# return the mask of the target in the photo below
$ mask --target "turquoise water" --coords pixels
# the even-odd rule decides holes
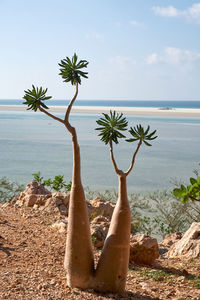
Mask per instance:
[[[6,176],[12,180],[25,183],[31,182],[32,177],[32,173],[40,171],[45,178],[52,177],[59,174],[64,174],[67,181],[71,181],[72,163],[72,158],[71,137],[62,124],[55,121],[40,113],[6,111],[0,113],[0,176]],[[146,126],[149,124],[153,130],[157,128],[158,139],[154,141],[152,147],[143,146],[137,157],[133,172],[129,175],[128,182],[128,187],[129,191],[146,191],[167,188],[174,188],[170,182],[172,178],[176,178],[187,181],[192,172],[197,166],[200,161],[200,118],[192,118],[142,117],[139,116],[135,117],[128,117],[130,127],[140,123]],[[114,172],[110,159],[108,146],[105,146],[99,139],[95,130],[98,115],[72,114],[71,118],[71,122],[77,129],[78,137],[81,150],[82,166],[82,176],[84,187],[88,186],[92,189],[105,189],[117,188],[117,177]],[[136,145],[123,142],[114,148],[116,159],[120,168],[127,169],[131,160],[133,151]],[[64,114],[57,114],[61,117]]]
[[[141,101],[131,100],[120,100],[75,100],[77,101],[73,104],[76,106],[103,106],[130,107],[149,107],[164,108],[168,107],[169,108],[200,108],[200,101],[167,101],[169,100],[163,101],[154,101],[148,100],[144,101],[140,100]],[[68,104],[70,102],[67,100],[47,100],[49,101],[45,101],[46,105],[60,106],[64,106]],[[1,99],[0,101],[0,105],[21,105],[25,101],[23,100],[17,99],[19,100],[5,100]]]

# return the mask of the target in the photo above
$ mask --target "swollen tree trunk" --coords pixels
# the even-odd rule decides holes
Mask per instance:
[[[69,287],[75,287],[83,289],[89,288],[91,283],[92,278],[94,271],[94,263],[92,247],[92,243],[89,224],[88,210],[87,209],[84,192],[81,181],[80,151],[78,143],[75,129],[71,128],[72,139],[73,147],[73,168],[72,185],[70,197],[68,220],[68,227],[64,265],[67,275],[67,283]]]
[[[130,249],[130,210],[127,193],[126,176],[123,172],[121,175],[118,175],[119,179],[119,193],[118,200],[115,207],[112,217],[107,237],[105,241],[99,261],[96,270],[94,280],[94,289],[98,291],[105,292],[109,292],[121,294],[125,291],[126,278],[128,270],[129,259]]]
[[[94,261],[92,247],[92,243],[90,231],[88,212],[86,204],[84,192],[81,181],[81,170],[80,151],[75,128],[69,123],[69,117],[72,106],[78,94],[78,81],[74,84],[76,88],[74,96],[69,104],[65,115],[65,119],[63,120],[55,116],[39,105],[38,108],[47,115],[65,125],[65,126],[72,136],[73,154],[73,165],[72,184],[70,196],[68,219],[68,229],[64,265],[67,275],[67,283],[69,287],[77,287],[83,289],[90,288],[94,273]]]

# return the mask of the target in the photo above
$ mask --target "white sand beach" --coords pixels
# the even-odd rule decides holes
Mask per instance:
[[[121,112],[127,115],[155,116],[182,117],[200,117],[200,109],[196,109],[174,108],[167,108],[135,107],[113,107],[93,106],[75,106],[71,109],[73,113],[87,113],[92,114],[107,113],[111,110],[115,110],[117,112]],[[28,107],[21,105],[0,105],[0,111],[25,111]],[[49,106],[49,112],[63,112],[63,114],[66,110],[66,106]]]

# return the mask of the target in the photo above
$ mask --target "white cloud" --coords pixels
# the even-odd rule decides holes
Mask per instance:
[[[176,8],[173,6],[164,7],[156,6],[152,8],[155,14],[164,17],[169,17],[174,18],[181,17],[187,19],[188,21],[192,21],[196,23],[200,23],[200,1],[199,3],[195,3],[190,7],[184,10],[180,10]]]
[[[148,56],[146,60],[147,64],[154,64],[158,62],[159,60],[158,59],[158,55],[156,53],[152,53],[152,54]]]
[[[158,7],[153,7],[152,9],[156,15],[162,16],[165,17],[178,17],[180,15],[180,11],[175,8],[176,7],[170,6],[166,7],[162,7],[156,6]]]
[[[148,56],[146,60],[146,63],[149,64],[166,63],[174,65],[190,63],[200,62],[200,52],[195,52],[188,50],[184,50],[179,48],[171,47],[166,47],[164,50],[163,54],[160,54],[154,53]]]
[[[140,22],[135,20],[131,20],[130,23],[132,25],[135,27],[144,28],[145,26],[143,22]]]
[[[190,18],[198,22],[199,24],[200,22],[200,3],[194,3],[192,7],[188,9],[188,13]]]

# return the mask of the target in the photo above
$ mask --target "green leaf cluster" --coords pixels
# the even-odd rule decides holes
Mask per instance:
[[[42,184],[43,180],[43,176],[42,178],[41,175],[40,171],[36,173],[34,173],[32,174],[35,182],[37,182],[41,184]]]
[[[187,186],[182,185],[178,188],[175,188],[173,191],[174,196],[175,196],[181,199],[181,202],[186,203],[188,202],[188,200],[196,201],[200,201],[200,176],[196,178],[197,179],[191,177],[190,180],[190,182],[191,184]]]
[[[49,179],[48,179],[43,182],[44,186],[48,186],[52,189],[56,191],[61,191],[64,187],[66,190],[66,186],[67,186],[64,179],[64,175],[58,175],[56,176],[55,176],[53,180]]]
[[[125,138],[125,136],[120,132],[122,131],[126,131],[128,123],[125,117],[123,117],[123,113],[119,114],[114,111],[115,112],[110,111],[110,115],[103,113],[104,117],[103,117],[96,121],[97,124],[101,126],[95,129],[100,131],[100,134],[97,136],[100,136],[102,141],[106,144],[108,144],[110,140],[111,140],[117,144],[118,144],[118,139],[121,138]]]
[[[82,71],[83,68],[87,68],[88,63],[86,60],[82,60],[78,61],[78,57],[75,52],[74,55],[71,60],[67,57],[60,62],[59,64],[60,68],[61,66],[59,75],[61,75],[64,80],[64,82],[71,82],[72,85],[74,85],[77,83],[81,84],[81,77],[88,78],[87,74],[89,73],[87,72]]]
[[[157,138],[157,136],[155,136],[156,130],[152,131],[154,132],[149,133],[150,127],[149,125],[145,131],[141,124],[140,124],[135,127],[131,127],[129,131],[129,132],[132,136],[132,138],[125,140],[128,142],[132,142],[139,141],[144,142],[144,144],[148,146],[153,146],[148,142],[146,141],[151,141]]]
[[[108,144],[110,140],[111,140],[117,144],[118,144],[118,139],[123,138],[125,138],[125,135],[121,133],[121,131],[125,131],[127,130],[128,122],[121,112],[121,114],[120,114],[110,111],[110,115],[103,113],[104,117],[103,117],[96,121],[96,123],[101,126],[95,129],[100,131],[99,137],[100,136],[102,141],[106,144]],[[139,141],[144,142],[145,145],[150,146],[152,145],[146,141],[151,141],[157,138],[157,136],[155,136],[156,130],[150,133],[150,126],[148,126],[146,130],[145,130],[140,124],[133,128],[130,128],[129,132],[132,136],[132,138],[128,139],[125,140],[128,142],[132,142]]]
[[[43,88],[41,87],[39,88],[32,85],[32,90],[29,89],[24,91],[25,93],[25,95],[23,97],[26,101],[22,103],[28,105],[28,109],[26,110],[32,110],[36,112],[39,107],[40,106],[46,109],[48,109],[48,108],[42,101],[48,100],[52,98],[51,96],[46,96],[46,93],[48,89],[43,90]]]
[[[71,181],[67,184],[65,180],[64,179],[64,175],[59,175],[55,176],[53,180],[49,178],[50,179],[44,180],[43,179],[45,178],[41,177],[41,172],[38,172],[31,175],[35,176],[34,177],[34,181],[35,181],[55,191],[62,191],[60,190],[70,191],[71,189],[71,185],[72,185]]]

